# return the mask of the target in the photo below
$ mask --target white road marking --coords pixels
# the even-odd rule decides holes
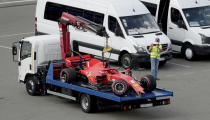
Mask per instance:
[[[191,66],[179,64],[170,62],[167,63],[175,65],[186,68],[191,68]]]
[[[11,50],[13,48],[6,46],[0,46],[0,48],[10,49]]]
[[[29,2],[33,2],[37,0],[22,0],[20,1],[16,1],[8,2],[4,2],[0,3],[0,5],[8,4],[19,3]]]
[[[4,35],[0,35],[0,38],[12,37],[22,35],[33,34],[35,32],[28,32],[24,33],[20,33],[16,34]]]

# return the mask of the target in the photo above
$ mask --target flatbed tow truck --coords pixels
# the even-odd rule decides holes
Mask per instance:
[[[73,100],[80,102],[83,111],[87,112],[91,112],[100,107],[100,104],[109,104],[107,103],[117,104],[121,106],[121,110],[129,110],[133,109],[149,107],[153,107],[162,105],[166,105],[170,104],[170,97],[174,96],[173,95],[173,92],[166,90],[157,88],[151,92],[147,92],[147,93],[136,96],[131,95],[125,96],[118,96],[116,95],[112,92],[105,92],[99,91],[73,84],[65,83],[58,79],[54,79],[53,76],[54,66],[60,65],[64,65],[64,63],[52,63],[49,68],[46,79],[46,81],[48,88],[47,93]],[[54,85],[55,86],[59,87],[65,90],[60,90],[56,91],[52,90]],[[85,95],[89,100],[82,102],[81,97],[81,95]],[[70,91],[71,95],[69,95],[69,92],[66,94],[62,91]],[[92,110],[86,110],[87,107]],[[102,103],[100,102],[103,101]]]
[[[12,49],[13,57],[13,61],[16,54],[17,56],[18,50],[16,50],[20,47],[18,60],[19,64],[22,68],[19,69],[19,80],[26,84],[26,89],[29,95],[43,95],[50,94],[73,100],[78,101],[81,105],[82,110],[87,113],[95,111],[103,105],[116,104],[120,105],[122,110],[127,110],[145,107],[150,107],[170,104],[170,99],[173,95],[173,92],[162,89],[156,88],[156,81],[150,76],[143,77],[141,80],[137,80],[132,77],[132,70],[119,71],[115,69],[109,67],[109,63],[103,59],[102,62],[94,58],[91,58],[91,55],[82,55],[79,53],[69,49],[70,47],[70,34],[68,31],[68,26],[71,25],[78,29],[86,31],[88,29],[102,36],[106,36],[106,44],[107,42],[108,36],[102,27],[91,22],[87,20],[77,17],[71,15],[67,13],[63,13],[61,19],[59,23],[60,31],[60,38],[61,52],[62,60],[55,62],[51,62],[47,57],[48,65],[41,65],[41,61],[45,61],[38,58],[39,57],[45,57],[51,55],[43,52],[47,51],[40,48],[48,49],[46,47],[52,46],[54,41],[55,44],[59,40],[55,37],[52,37],[58,40],[50,40],[51,36],[37,36],[26,38],[18,42],[13,43]],[[104,50],[103,49],[103,54],[111,49],[107,44]],[[70,52],[72,51],[80,56],[71,57],[72,53]],[[29,72],[27,72],[27,63],[29,66]],[[96,68],[101,71],[94,71],[95,67]],[[76,78],[80,78],[84,80],[76,80]],[[56,50],[54,45],[52,50]],[[25,70],[21,74],[21,69]],[[28,46],[23,46],[26,44]],[[49,40],[46,40],[47,37]],[[41,49],[40,51],[37,49]],[[41,42],[46,41],[43,43]]]

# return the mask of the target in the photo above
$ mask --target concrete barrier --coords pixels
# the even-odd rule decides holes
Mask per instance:
[[[4,2],[0,3],[0,8],[12,7],[17,6],[31,5],[35,5],[37,1],[35,0],[20,0],[22,1],[18,1]]]

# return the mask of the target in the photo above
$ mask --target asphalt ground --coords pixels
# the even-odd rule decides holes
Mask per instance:
[[[18,41],[23,37],[33,35],[34,27],[34,23],[35,5],[29,5],[27,6],[23,6],[4,8],[0,8],[0,80],[0,120],[59,120],[57,119],[66,120],[137,120],[208,120],[210,117],[210,94],[210,58],[205,57],[193,62],[186,61],[181,57],[177,57],[168,62],[164,67],[160,67],[159,76],[158,87],[174,91],[174,97],[173,97],[170,105],[150,108],[146,108],[129,111],[119,111],[112,108],[96,113],[88,114],[82,112],[80,105],[65,99],[50,95],[46,96],[30,96],[26,93],[24,84],[20,84],[17,79],[18,75],[17,63],[12,62],[11,47],[12,42]],[[133,71],[137,78],[150,73],[150,68],[146,68],[140,71]]]

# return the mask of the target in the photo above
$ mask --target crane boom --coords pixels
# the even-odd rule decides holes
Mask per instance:
[[[104,27],[103,26],[90,21],[85,19],[81,17],[77,17],[65,12],[63,12],[59,22],[60,39],[61,52],[62,58],[64,61],[66,57],[70,57],[71,56],[70,39],[70,33],[68,29],[69,24],[70,25],[78,29],[85,31],[89,30],[96,33],[98,35],[106,37],[108,36],[106,32]]]

